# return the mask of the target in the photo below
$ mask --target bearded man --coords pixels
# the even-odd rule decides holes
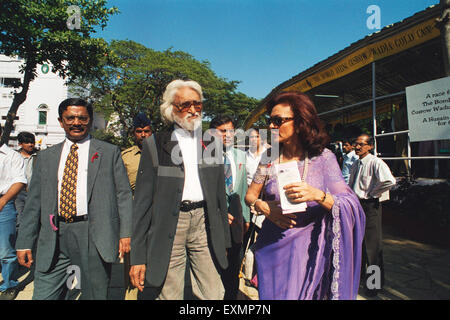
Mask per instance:
[[[220,274],[228,265],[225,249],[231,246],[231,240],[229,228],[223,164],[202,161],[203,145],[201,133],[203,98],[201,86],[195,81],[174,80],[167,87],[163,97],[163,103],[160,107],[161,117],[168,125],[168,129],[159,132],[144,140],[137,177],[134,199],[132,240],[131,241],[131,266],[130,275],[133,285],[143,292],[145,280],[147,286],[156,289],[156,299],[167,300],[183,300],[185,280],[186,257],[189,256],[190,274],[193,295],[197,298],[219,300],[224,298],[224,289]]]

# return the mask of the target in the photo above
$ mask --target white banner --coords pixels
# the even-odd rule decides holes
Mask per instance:
[[[410,140],[412,142],[434,140],[439,140],[450,139],[450,77],[446,77],[412,86],[406,88],[406,94]]]

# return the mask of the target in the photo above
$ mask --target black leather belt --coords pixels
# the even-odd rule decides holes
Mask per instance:
[[[181,202],[180,211],[186,212],[199,208],[204,207],[206,203],[206,201],[204,200],[196,202],[188,200],[185,200]]]
[[[88,219],[88,215],[84,215],[80,216],[74,216],[68,219],[65,218],[61,216],[57,216],[58,221],[60,222],[69,223],[73,223],[83,221],[87,221]]]

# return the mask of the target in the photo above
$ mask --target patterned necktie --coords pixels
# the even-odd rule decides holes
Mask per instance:
[[[78,162],[78,153],[77,151],[78,147],[75,143],[71,147],[71,149],[66,161],[63,176],[61,187],[60,198],[60,215],[67,220],[71,220],[74,215],[75,217],[77,213],[76,206],[76,194],[77,184]]]
[[[225,153],[224,156],[224,168],[225,178],[226,188],[227,194],[231,194],[233,190],[233,185],[231,165],[227,155]]]

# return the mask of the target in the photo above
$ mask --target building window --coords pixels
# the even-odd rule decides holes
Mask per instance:
[[[38,107],[38,124],[41,125],[47,125],[47,114],[49,107],[45,104],[40,104]]]
[[[0,87],[15,88],[19,88],[21,84],[21,79],[19,78],[0,77]]]
[[[39,111],[39,125],[46,125],[47,123],[47,111]]]

